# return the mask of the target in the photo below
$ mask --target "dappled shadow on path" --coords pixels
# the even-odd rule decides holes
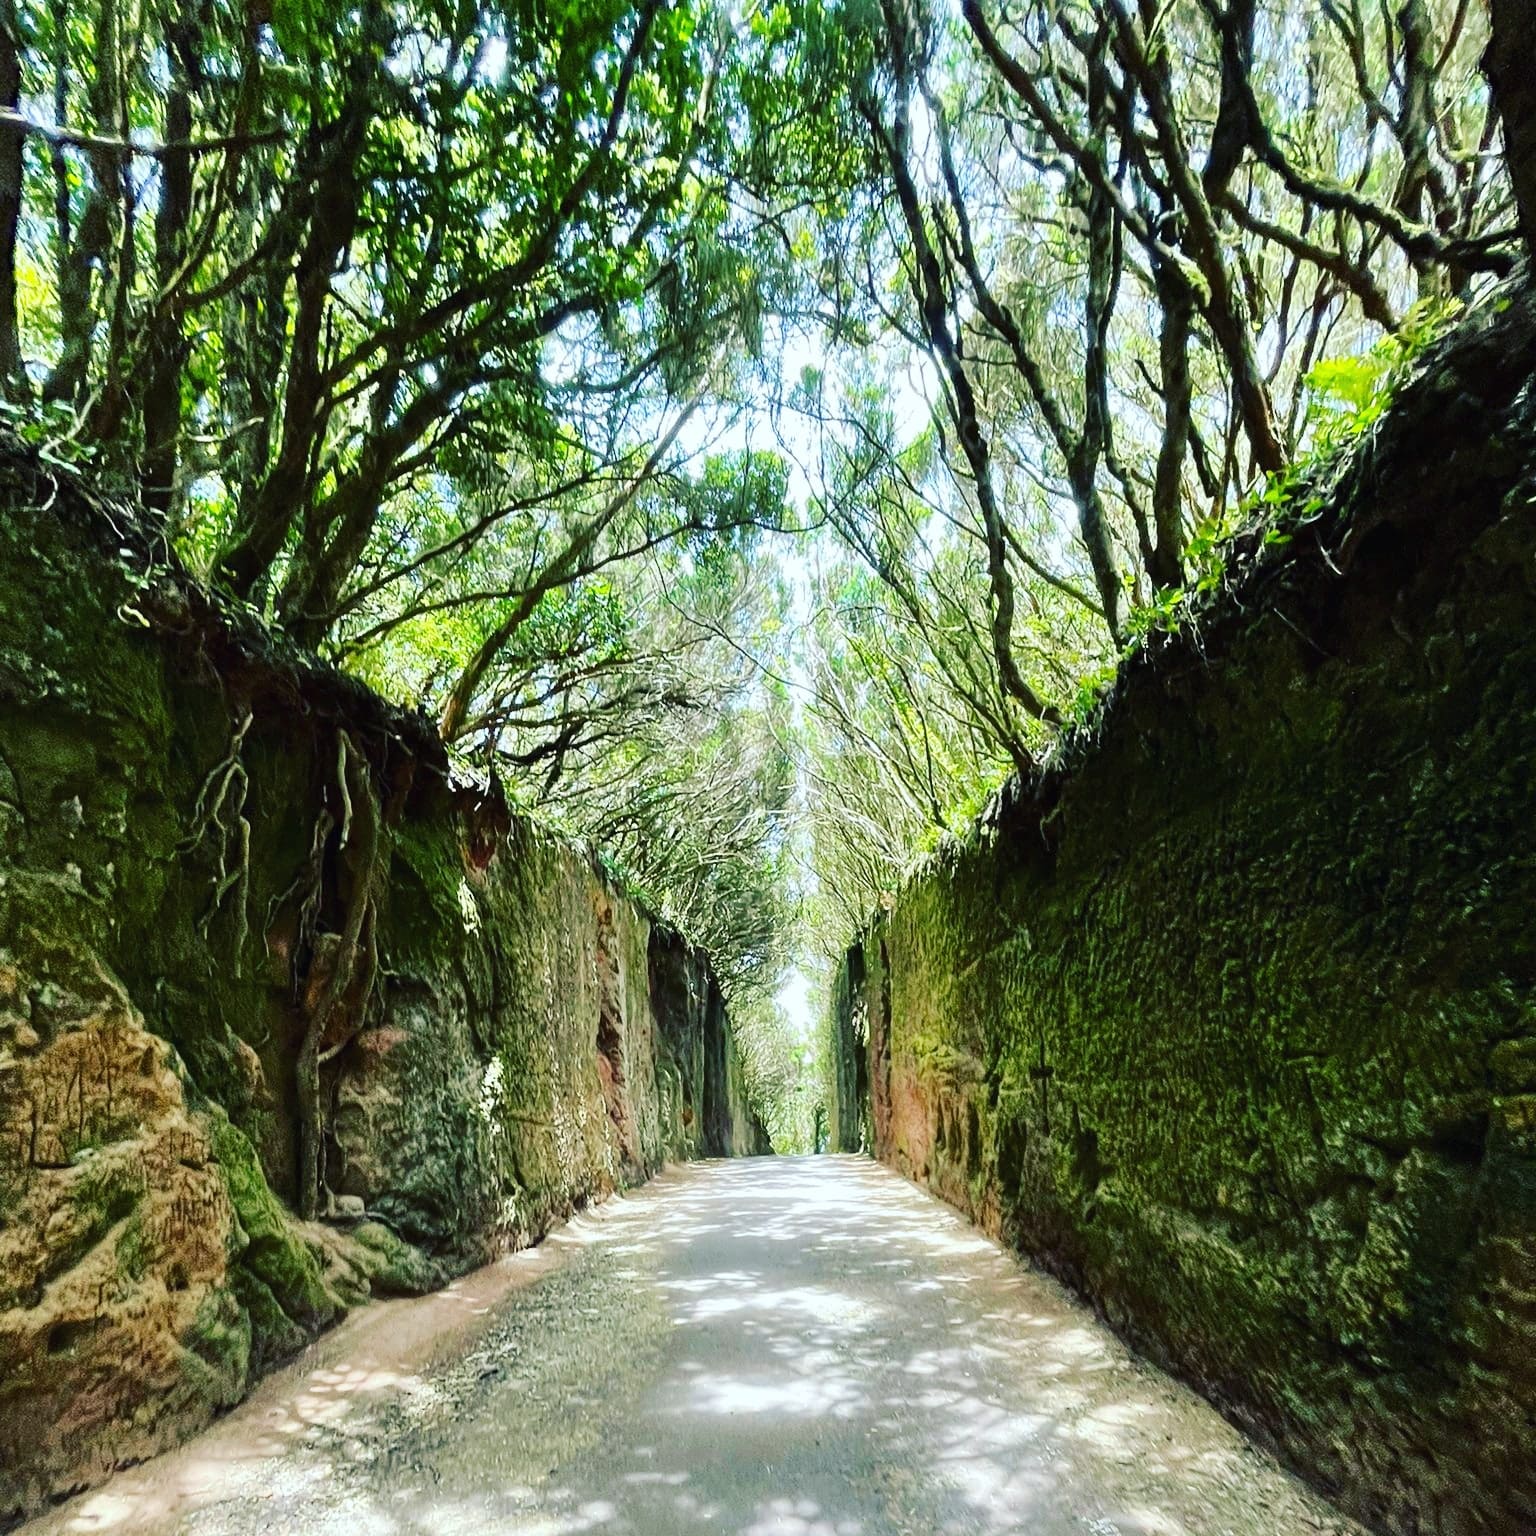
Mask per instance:
[[[706,1164],[674,1172],[562,1238],[564,1257],[538,1285],[506,1298],[473,1349],[359,1407],[366,1383],[351,1396],[353,1411],[308,1418],[279,1457],[268,1439],[247,1447],[260,1483],[185,1511],[179,1530],[235,1532],[287,1525],[354,1536],[442,1536],[462,1532],[634,1536],[884,1536],[893,1532],[1111,1536],[1260,1536],[1351,1529],[1250,1447],[1206,1405],[1132,1357],[1057,1285],[1022,1267],[941,1205],[865,1159],[823,1157]],[[333,1398],[347,1397],[351,1379],[336,1367]]]

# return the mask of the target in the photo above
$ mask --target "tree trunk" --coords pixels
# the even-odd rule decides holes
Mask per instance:
[[[298,1212],[306,1220],[323,1213],[325,1119],[320,1068],[363,1026],[377,971],[374,885],[381,858],[382,809],[368,761],[343,731],[338,740],[337,789],[344,808],[337,825],[337,869],[347,885],[341,894],[346,910],[341,932],[318,936],[306,996],[307,1020],[295,1074],[299,1125]]]
[[[166,514],[172,509],[179,455],[182,377],[188,356],[180,309],[173,305],[157,321],[147,343],[147,377],[141,402],[144,444],[140,474],[144,504]],[[159,203],[155,221],[156,273],[162,291],[171,284],[183,255],[184,235],[191,217],[192,173],[189,153],[184,150],[167,153],[162,160]],[[192,132],[191,96],[183,52],[193,43],[173,28],[167,50],[172,78],[165,105],[165,137],[168,144],[186,144]]]
[[[1079,519],[1079,531],[1090,560],[1105,620],[1116,645],[1121,641],[1120,614],[1121,586],[1109,527],[1098,490],[1099,465],[1110,445],[1109,370],[1108,336],[1119,283],[1118,245],[1112,208],[1103,188],[1088,180],[1086,188],[1088,279],[1085,301],[1084,407],[1083,428],[1076,451],[1067,454],[1068,471]],[[1092,136],[1100,142],[1107,137],[1110,105],[1105,60],[1106,31],[1101,29],[1087,63],[1087,102]]]
[[[99,272],[104,290],[110,265],[114,228],[113,210],[119,200],[121,177],[118,153],[99,147],[87,153],[91,171],[77,237],[61,254],[59,293],[60,356],[42,391],[46,400],[75,404],[85,391],[88,379],[97,317],[93,301],[93,274]],[[117,0],[102,0],[97,20],[94,68],[90,91],[95,129],[106,138],[116,137],[119,126],[116,87],[120,51]],[[67,68],[67,51],[61,43],[56,65],[62,77],[56,83],[56,99],[62,96],[63,73]],[[56,16],[67,16],[67,7],[60,6]]]
[[[356,230],[361,190],[358,163],[372,119],[372,77],[367,61],[360,62],[351,89],[326,145],[317,127],[311,184],[306,190],[309,224],[293,274],[294,305],[292,314],[281,430],[276,458],[261,481],[242,490],[238,527],[213,563],[218,580],[238,597],[251,598],[282,551],[296,517],[313,497],[312,471],[316,450],[325,431],[329,388],[324,369],[325,321],[330,306],[332,277],[347,258]]]
[[[16,256],[22,197],[23,139],[21,129],[10,127],[0,131],[0,390],[11,400],[26,400],[31,393],[21,349],[17,294]],[[21,80],[21,39],[14,0],[5,0],[0,6],[0,107],[11,113],[19,112]]]
[[[1188,352],[1194,305],[1186,284],[1159,263],[1155,276],[1161,320],[1159,340],[1160,381],[1165,407],[1164,427],[1157,463],[1153,496],[1155,542],[1148,573],[1157,587],[1166,589],[1183,584],[1183,474],[1192,424],[1192,391]]]
[[[1503,125],[1505,160],[1516,197],[1522,229],[1528,249],[1536,259],[1536,64],[1536,0],[1490,0],[1491,37],[1483,62]]]

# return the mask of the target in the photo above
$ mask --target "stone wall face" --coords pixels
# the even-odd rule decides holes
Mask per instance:
[[[772,1145],[750,1102],[741,1063],[718,982],[674,930],[651,929],[649,967],[653,1011],[658,1022],[658,1096],[662,1117],[661,1132],[670,1158],[767,1155]]]
[[[182,578],[145,578],[141,534],[120,512],[16,453],[0,463],[0,1522],[184,1437],[243,1394],[252,1377],[371,1293],[422,1290],[499,1251],[534,1241],[572,1208],[653,1172],[665,1159],[765,1149],[736,1072],[729,1023],[707,959],[640,911],[579,853],[452,782],[430,729],[208,606]],[[306,1122],[318,1131],[319,1220],[298,1221]],[[306,1096],[300,1066],[312,1030],[316,1091]]]
[[[841,1011],[865,1009],[875,1152],[1069,1280],[1139,1345],[1174,1368],[1365,1522],[1385,1532],[1470,1536],[1536,1529],[1536,620],[1536,327],[1526,304],[1476,321],[1432,358],[1316,518],[1285,551],[1256,554],[1239,586],[1197,625],[1127,668],[1102,718],[1037,785],[1007,789],[969,841],[923,868],[849,956]]]
[[[868,1077],[868,1012],[863,995],[867,978],[862,945],[857,945],[849,952],[834,979],[830,1011],[832,1079],[827,1097],[827,1150],[834,1153],[851,1153],[872,1150],[869,1123],[870,1088]]]

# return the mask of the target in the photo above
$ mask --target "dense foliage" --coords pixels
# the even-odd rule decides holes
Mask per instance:
[[[404,702],[429,709],[460,756],[605,853],[660,909],[715,952],[740,1004],[763,1019],[757,1074],[786,1104],[798,1093],[800,1048],[769,1002],[795,940],[799,889],[813,949],[835,951],[923,847],[964,824],[1005,771],[1031,769],[1062,727],[1089,715],[1123,651],[1221,582],[1224,539],[1275,499],[1298,463],[1368,425],[1405,358],[1448,316],[1516,269],[1536,214],[1526,6],[1516,0],[1334,1],[1301,9],[1270,0],[681,0],[492,1],[6,0],[0,4],[0,392],[18,432],[137,495],[207,582]]]
[[[1391,13],[1343,3],[1298,9],[1255,0],[997,5],[978,0],[947,8],[854,2],[823,13],[843,40],[835,60],[807,48],[800,67],[838,72],[840,130],[864,152],[859,194],[817,232],[850,318],[843,344],[803,380],[799,404],[819,428],[820,502],[851,557],[828,563],[818,588],[812,752],[816,780],[855,788],[856,815],[828,805],[813,821],[832,934],[872,908],[919,845],[965,824],[981,794],[1010,766],[1027,771],[1063,726],[1088,714],[1123,650],[1220,582],[1224,540],[1299,462],[1378,412],[1405,334],[1409,349],[1518,261],[1519,227],[1479,61],[1488,43],[1488,13],[1474,5],[1417,0]]]

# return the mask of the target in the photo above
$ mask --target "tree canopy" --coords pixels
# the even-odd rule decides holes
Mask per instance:
[[[428,709],[460,758],[601,850],[670,917],[713,950],[741,998],[769,996],[795,944],[837,948],[926,846],[964,825],[1005,772],[1029,772],[1109,685],[1121,657],[1221,583],[1227,539],[1283,496],[1303,465],[1367,429],[1424,339],[1499,282],[1519,280],[1536,216],[1529,0],[1336,0],[1300,9],[1271,0],[588,0],[540,4],[438,0],[0,0],[0,394],[14,430],[137,497],[204,581],[403,703]]]

